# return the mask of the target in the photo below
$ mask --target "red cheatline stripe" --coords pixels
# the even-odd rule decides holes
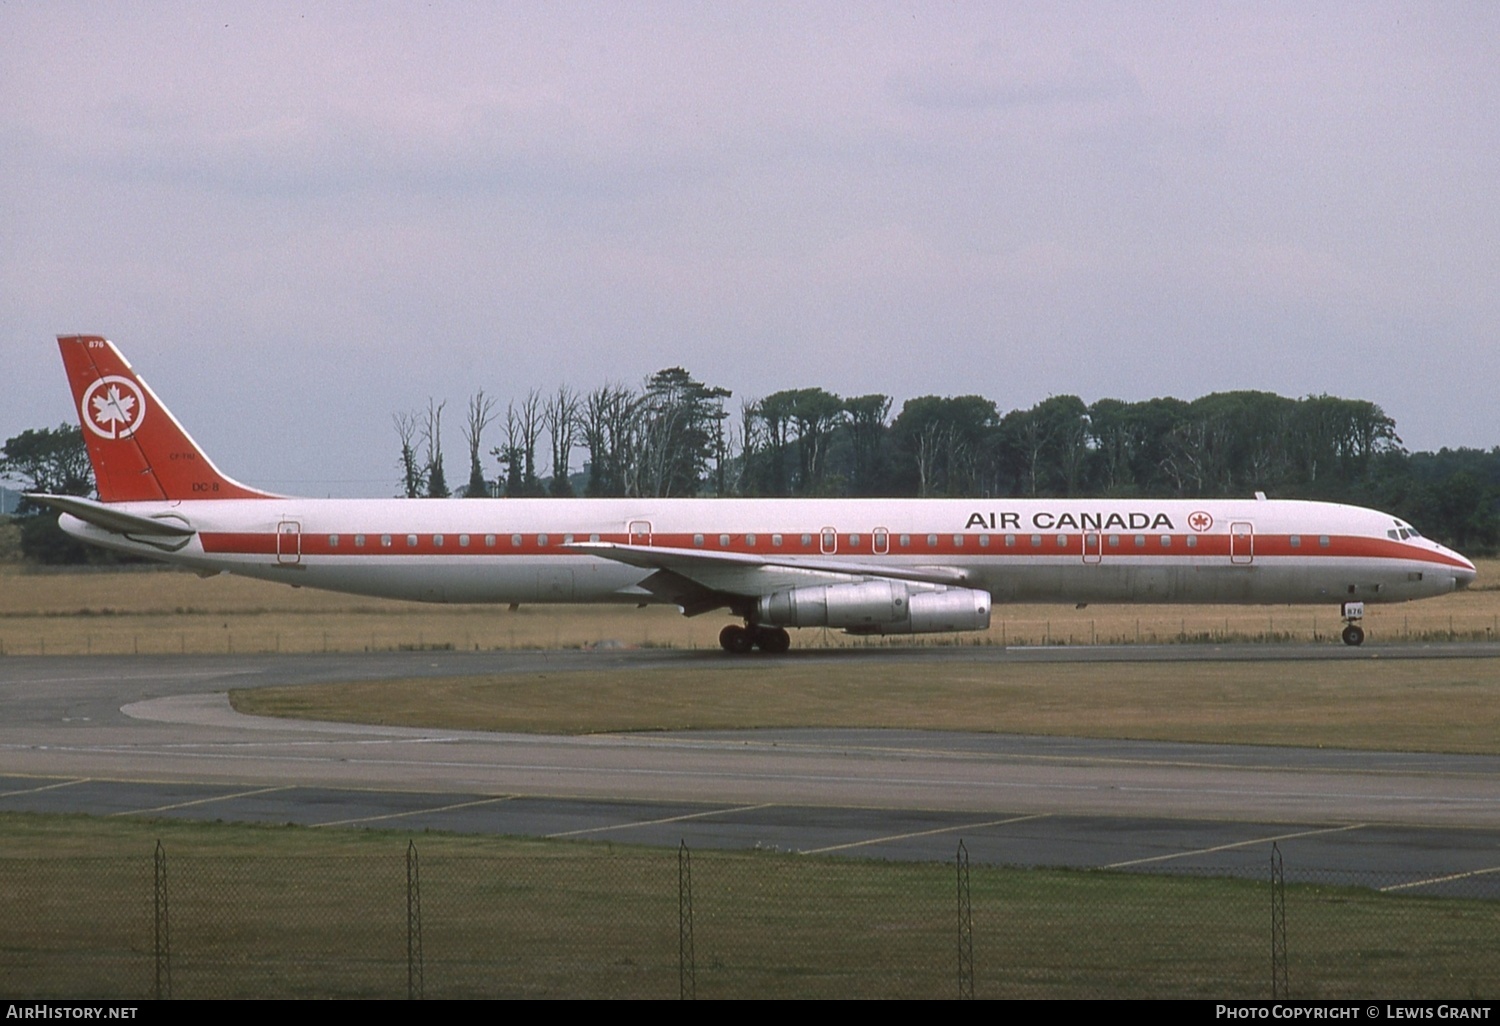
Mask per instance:
[[[780,547],[774,544],[773,533],[755,532],[753,544],[746,534],[731,534],[727,545],[721,543],[721,534],[704,532],[699,545],[694,534],[652,534],[653,547],[763,555],[877,559],[889,556],[1024,559],[1041,556],[1084,556],[1082,534],[938,534],[936,545],[928,545],[928,534],[911,534],[908,546],[900,545],[901,534],[890,534],[885,549],[876,553],[871,534],[860,532],[858,544],[850,545],[850,534],[840,534],[837,552],[822,553],[819,533],[812,533],[804,545],[802,532],[783,533]],[[513,533],[421,534],[375,532],[330,534],[305,532],[288,535],[281,550],[306,556],[410,556],[589,555],[566,547],[569,542],[632,543],[625,534],[525,533],[516,546]],[[1443,554],[1385,538],[1330,536],[1328,546],[1320,545],[1320,535],[1255,535],[1252,556],[1257,559],[1276,557],[1394,559],[1464,568],[1464,563]],[[1104,534],[1098,551],[1091,542],[1089,556],[1101,554],[1104,562],[1130,558],[1187,559],[1198,557],[1231,557],[1228,535],[1169,535],[1170,545],[1163,547],[1160,534]],[[205,553],[232,555],[277,555],[278,535],[273,532],[201,532],[200,537]],[[1293,537],[1301,539],[1298,547],[1290,544]]]

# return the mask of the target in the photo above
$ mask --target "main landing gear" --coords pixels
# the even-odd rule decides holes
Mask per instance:
[[[1364,602],[1343,602],[1341,609],[1341,614],[1345,625],[1341,636],[1344,643],[1349,646],[1360,646],[1365,638],[1364,630],[1358,625],[1363,616]]]
[[[745,654],[756,648],[767,654],[783,654],[790,648],[790,636],[786,630],[779,627],[759,625],[740,626],[732,624],[725,627],[720,633],[719,640],[721,647],[727,652],[734,654]]]

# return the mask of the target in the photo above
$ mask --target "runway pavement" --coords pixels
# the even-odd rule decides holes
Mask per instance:
[[[1500,758],[1110,741],[908,731],[793,730],[552,737],[297,722],[238,716],[224,697],[229,688],[341,680],[552,670],[700,666],[709,674],[737,664],[716,653],[620,652],[394,653],[314,656],[0,658],[0,809],[159,816],[608,839],[623,842],[766,848],[871,857],[948,858],[961,837],[974,860],[1006,863],[1259,871],[1275,839],[1291,867],[1415,880],[1500,879]],[[901,660],[932,670],[950,661],[1156,659],[1498,658],[1500,646],[1446,645],[1349,649],[1331,646],[1182,646],[1006,650],[960,649],[871,650],[799,657]]]

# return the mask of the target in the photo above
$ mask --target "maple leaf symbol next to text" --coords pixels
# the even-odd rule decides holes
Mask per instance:
[[[121,426],[128,426],[131,421],[131,409],[137,404],[134,397],[121,394],[118,386],[111,385],[105,395],[94,397],[92,401],[95,419],[101,424],[109,424],[113,422]]]

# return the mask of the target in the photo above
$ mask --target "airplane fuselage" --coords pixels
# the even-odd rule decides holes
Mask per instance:
[[[835,568],[854,577],[880,577],[882,571],[946,568],[955,585],[987,591],[996,602],[1306,603],[1403,601],[1444,594],[1473,580],[1472,564],[1384,513],[1344,505],[1288,500],[1026,500],[572,499],[328,500],[279,498],[118,504],[120,510],[149,518],[182,518],[196,531],[190,538],[164,539],[113,533],[65,515],[64,528],[84,540],[209,572],[224,571],[301,586],[439,603],[662,602],[661,594],[641,587],[654,570],[593,554],[588,545],[617,545],[684,553],[737,554],[788,568]]]

